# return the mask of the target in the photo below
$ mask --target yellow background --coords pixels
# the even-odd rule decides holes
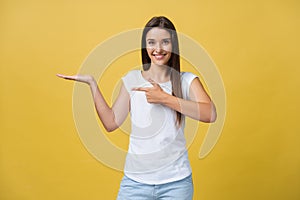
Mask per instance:
[[[300,2],[295,0],[253,1],[206,1],[143,0],[135,1],[73,1],[1,0],[0,5],[0,50],[1,70],[0,87],[1,91],[0,106],[0,199],[7,200],[98,199],[114,199],[117,194],[122,174],[103,165],[87,152],[79,138],[74,124],[72,110],[72,99],[73,83],[64,81],[55,77],[55,73],[74,74],[92,49],[102,41],[120,32],[134,28],[142,28],[151,17],[157,15],[165,15],[173,21],[177,30],[194,38],[206,49],[217,65],[225,85],[227,98],[227,109],[225,125],[220,139],[208,157],[198,160],[198,154],[204,135],[198,134],[189,151],[195,187],[194,200],[271,199],[284,199],[293,200],[300,199],[300,158],[299,147],[300,143],[298,115],[300,98],[299,91],[299,38]],[[117,131],[110,134],[111,139],[123,145],[127,143],[122,135],[119,140]],[[100,87],[108,99],[111,92],[106,91],[105,82],[100,82]],[[134,66],[138,61],[132,61]]]

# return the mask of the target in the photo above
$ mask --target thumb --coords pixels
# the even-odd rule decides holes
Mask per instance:
[[[158,82],[157,84],[154,80],[150,79],[148,81],[154,86],[158,86]]]

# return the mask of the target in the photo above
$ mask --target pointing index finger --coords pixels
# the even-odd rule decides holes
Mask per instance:
[[[155,81],[150,78],[148,81],[153,85],[153,86],[158,85]]]
[[[75,80],[76,78],[76,76],[69,76],[61,74],[56,74],[57,77],[58,75],[58,77],[70,80]]]
[[[132,88],[133,91],[142,91],[146,92],[150,89],[149,88],[143,87],[135,87],[137,88]]]

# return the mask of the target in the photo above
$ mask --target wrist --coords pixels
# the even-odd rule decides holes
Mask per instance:
[[[168,105],[168,102],[170,102],[172,97],[173,97],[173,96],[169,94],[164,92],[162,96],[161,94],[161,102],[160,103],[164,105]]]
[[[93,76],[90,76],[87,82],[89,86],[92,86],[97,85],[97,84]]]

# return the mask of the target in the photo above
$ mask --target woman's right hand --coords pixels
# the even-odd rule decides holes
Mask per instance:
[[[94,80],[93,76],[89,75],[81,75],[77,74],[79,75],[70,76],[59,74],[55,74],[59,77],[64,79],[77,81],[80,82],[86,83],[90,85]]]

